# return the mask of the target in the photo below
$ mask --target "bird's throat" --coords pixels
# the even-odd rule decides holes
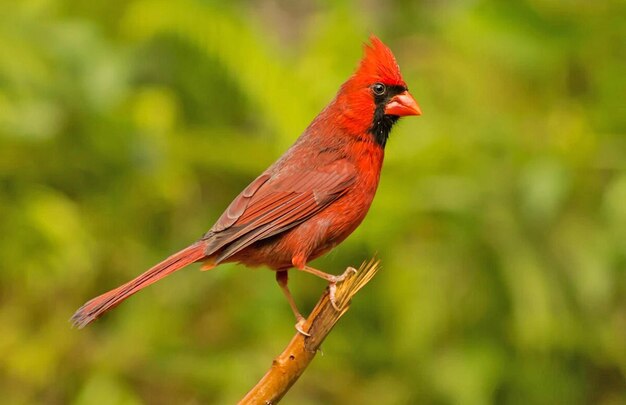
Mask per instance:
[[[373,119],[372,124],[369,130],[370,134],[374,137],[375,142],[383,148],[384,148],[387,142],[390,133],[393,126],[399,118],[398,116],[388,115],[384,113],[385,108],[385,104],[380,103],[376,107]]]

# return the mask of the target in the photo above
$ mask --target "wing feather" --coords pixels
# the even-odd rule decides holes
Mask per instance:
[[[252,198],[259,189],[272,177],[267,173],[263,173],[244,189],[239,196],[235,198],[210,231],[219,232],[232,226],[245,211]]]
[[[220,251],[216,259],[217,263],[225,260],[253,243],[285,231],[303,222],[326,207],[342,195],[355,182],[355,167],[344,159],[316,170],[281,173],[273,176],[267,173],[260,176],[235,199],[213,227],[203,238],[209,241],[205,254],[210,255]]]

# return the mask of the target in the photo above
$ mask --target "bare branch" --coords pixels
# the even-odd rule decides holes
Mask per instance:
[[[342,283],[338,284],[336,290],[335,299],[339,312],[330,304],[328,289],[324,293],[312,311],[303,327],[311,336],[306,337],[299,333],[295,335],[282,353],[274,359],[270,368],[261,380],[248,393],[238,404],[276,404],[297,380],[315,356],[321,344],[337,322],[349,308],[352,297],[366,284],[370,281],[379,269],[380,261],[373,258],[368,262],[364,262],[356,273],[350,272]]]

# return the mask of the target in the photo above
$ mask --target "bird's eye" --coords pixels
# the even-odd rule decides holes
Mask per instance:
[[[384,84],[380,83],[376,83],[371,86],[371,88],[373,93],[378,96],[382,96],[386,91],[386,87]]]

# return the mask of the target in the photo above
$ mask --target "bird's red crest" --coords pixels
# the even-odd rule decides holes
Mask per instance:
[[[399,67],[393,54],[389,48],[378,38],[372,34],[369,39],[371,44],[364,44],[364,55],[354,76],[360,79],[365,79],[371,81],[380,81],[388,85],[405,85],[401,75]]]

